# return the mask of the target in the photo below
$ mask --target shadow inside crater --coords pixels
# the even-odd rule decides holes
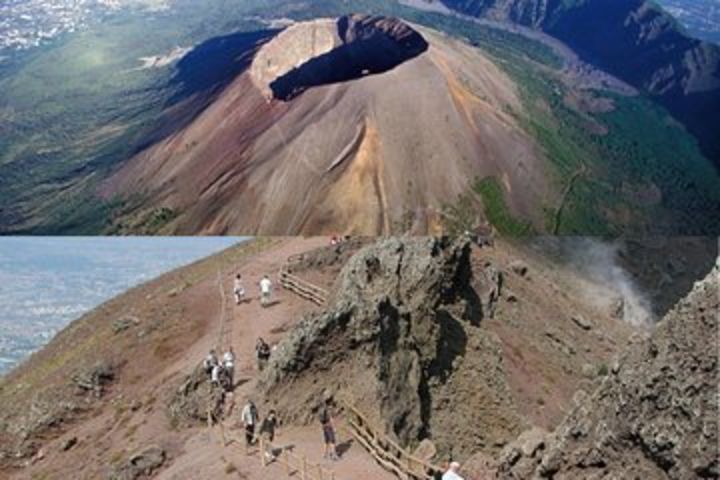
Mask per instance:
[[[426,40],[417,32],[408,28],[385,29],[372,22],[356,22],[346,16],[338,20],[338,32],[343,44],[333,50],[310,60],[274,80],[269,85],[274,97],[281,100],[290,100],[309,88],[357,79],[364,76],[386,72],[426,51],[428,47]],[[380,22],[381,18],[374,21]]]

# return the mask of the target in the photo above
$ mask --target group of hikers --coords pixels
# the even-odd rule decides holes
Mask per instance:
[[[260,294],[261,307],[268,307],[271,303],[273,284],[268,275],[264,275],[258,283]],[[238,273],[234,279],[233,292],[237,306],[249,299],[246,298],[246,293],[243,282],[242,275]]]
[[[216,351],[212,348],[203,362],[204,371],[210,376],[211,383],[216,386],[222,387],[225,392],[232,391],[234,383],[235,354],[233,348],[231,347],[222,355],[222,362],[218,359]]]
[[[258,409],[252,400],[248,400],[241,411],[240,418],[244,428],[246,453],[250,455],[250,448],[257,443],[261,437],[264,441],[266,451],[262,452],[270,462],[276,458],[276,451],[273,446],[276,431],[279,421],[275,409],[270,409],[267,416],[261,421]],[[339,459],[336,447],[335,427],[333,421],[333,404],[331,399],[325,399],[320,406],[318,413],[318,417],[322,432],[324,444],[324,458],[335,461]]]
[[[221,359],[218,358],[217,353],[215,349],[211,349],[203,362],[203,368],[210,378],[211,383],[215,386],[222,387],[225,392],[231,392],[234,388],[234,377],[236,356],[232,347],[229,347],[227,351],[223,354]],[[255,350],[258,370],[263,372],[269,361],[272,350],[269,344],[260,336],[256,342]]]

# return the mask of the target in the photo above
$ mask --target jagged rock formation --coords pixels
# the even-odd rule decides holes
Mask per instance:
[[[279,347],[264,377],[263,390],[289,417],[306,417],[329,390],[335,397],[348,399],[365,410],[377,424],[383,426],[404,444],[413,445],[425,438],[431,438],[441,453],[462,455],[479,448],[489,448],[510,438],[519,432],[522,422],[515,410],[503,372],[502,356],[497,339],[478,328],[486,313],[473,285],[474,279],[469,259],[470,247],[467,242],[424,238],[408,240],[383,240],[365,248],[352,258],[342,270],[327,312],[304,320]]]
[[[631,347],[624,357],[611,367],[610,374],[594,394],[578,397],[577,406],[549,438],[537,438],[533,448],[524,449],[508,448],[500,458],[499,479],[547,478],[556,479],[586,478],[591,479],[631,478],[674,479],[716,478],[720,476],[718,461],[718,313],[720,309],[720,262],[705,280],[697,283],[689,295],[675,306],[657,327],[649,339]]]
[[[212,385],[209,378],[202,365],[198,365],[188,377],[183,380],[173,395],[168,405],[167,414],[173,426],[184,426],[200,424],[207,421],[208,413],[215,419],[221,419],[223,410],[223,389]]]

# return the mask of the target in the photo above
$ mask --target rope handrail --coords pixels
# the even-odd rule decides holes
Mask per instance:
[[[399,477],[404,479],[421,480],[436,480],[443,471],[440,467],[417,457],[407,452],[394,441],[371,423],[364,414],[352,405],[346,402],[342,402],[349,415],[348,422],[352,434],[358,441],[379,464]]]
[[[223,286],[222,276],[220,271],[218,268],[217,273],[217,282],[220,294],[220,322],[217,343],[215,347],[216,349],[221,347],[223,344],[223,338],[225,334],[226,316],[226,299],[225,292]]]

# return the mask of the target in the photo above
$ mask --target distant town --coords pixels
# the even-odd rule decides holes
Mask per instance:
[[[64,33],[70,33],[85,27],[89,21],[100,15],[127,7],[142,7],[156,10],[166,8],[166,0],[6,0],[0,3],[0,51],[7,49],[21,50],[42,45],[43,43]]]

